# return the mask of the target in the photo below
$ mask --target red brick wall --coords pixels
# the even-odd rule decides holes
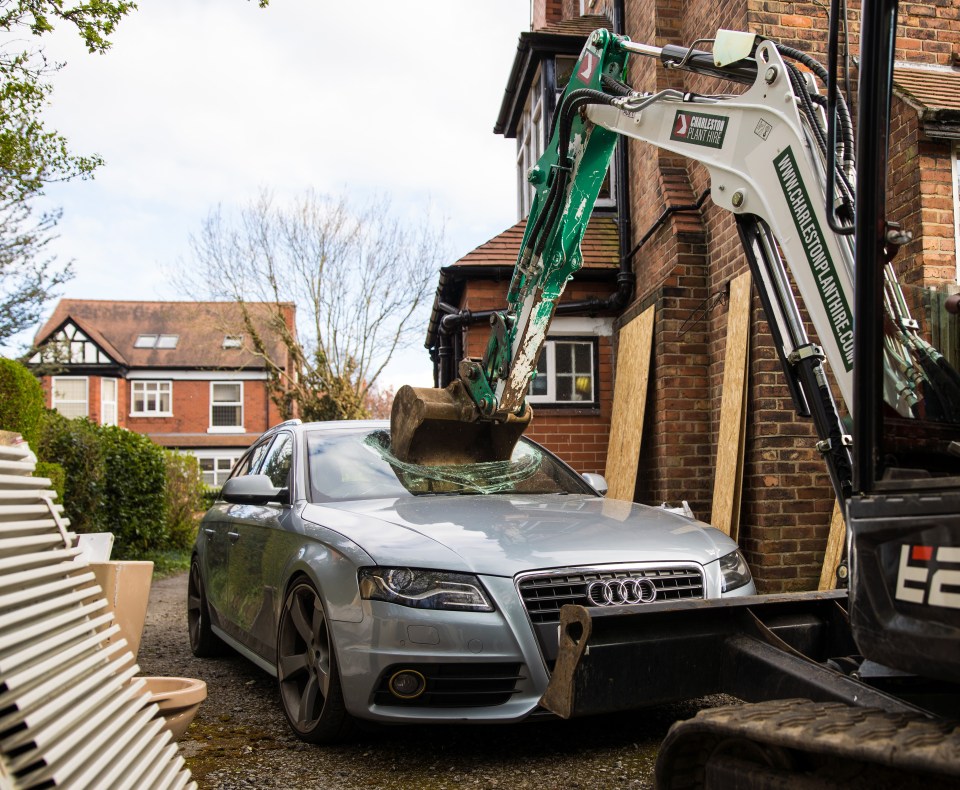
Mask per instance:
[[[546,23],[560,21],[563,17],[563,10],[564,0],[533,0],[532,6],[531,23],[534,30],[541,29]]]
[[[124,379],[118,379],[118,425],[132,431],[147,434],[172,433],[206,433],[210,425],[210,409],[211,389],[209,381],[192,381],[176,380],[172,382],[172,417],[140,417],[130,415],[131,405],[132,382]],[[247,433],[260,433],[281,421],[278,408],[271,402],[265,381],[243,381],[244,412],[244,428]],[[88,376],[88,418],[98,424],[101,419],[101,376]],[[46,394],[47,407],[52,407],[52,379],[48,375],[40,379]]]

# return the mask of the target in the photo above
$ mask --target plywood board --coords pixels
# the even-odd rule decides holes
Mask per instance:
[[[652,305],[620,330],[619,337],[616,376],[605,476],[608,484],[607,496],[611,498],[632,501],[634,497],[648,389],[655,309]]]
[[[838,501],[833,511],[818,590],[823,591],[836,589],[836,570],[842,559],[844,547],[846,542],[846,529],[842,511]]]
[[[711,524],[736,540],[738,536],[745,442],[747,403],[747,378],[749,354],[751,293],[751,277],[748,271],[731,281],[720,417]]]

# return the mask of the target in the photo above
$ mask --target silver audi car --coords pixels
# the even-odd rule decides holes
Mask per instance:
[[[191,647],[196,656],[212,656],[227,645],[277,677],[281,704],[293,730],[305,741],[328,742],[347,737],[361,720],[400,722],[518,721],[536,711],[557,654],[561,605],[610,606],[668,600],[755,594],[754,582],[736,544],[721,532],[672,510],[605,499],[600,476],[581,476],[541,446],[522,439],[509,462],[448,467],[407,464],[392,455],[387,422],[290,422],[269,430],[241,457],[200,526],[189,575],[188,622]]]

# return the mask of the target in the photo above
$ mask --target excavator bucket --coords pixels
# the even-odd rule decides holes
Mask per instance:
[[[445,388],[417,388],[407,385],[400,388],[395,397],[391,414],[391,448],[394,455],[403,462],[429,465],[451,465],[509,460],[515,445],[530,422],[532,411],[526,404],[522,415],[510,415],[503,421],[484,420],[460,381],[456,381]]]

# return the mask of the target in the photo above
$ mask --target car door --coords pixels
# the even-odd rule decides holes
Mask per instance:
[[[278,597],[283,595],[282,581],[285,568],[302,542],[294,525],[295,515],[290,503],[294,501],[291,472],[294,460],[294,435],[289,432],[281,432],[275,437],[256,473],[268,476],[274,486],[287,492],[276,501],[244,509],[241,516],[232,520],[231,525],[236,536],[231,548],[230,574],[244,584],[244,594],[234,611],[235,622],[246,646],[270,662],[275,658],[275,613],[279,605]]]
[[[241,635],[237,632],[235,611],[242,597],[243,583],[231,571],[231,558],[232,548],[239,535],[236,528],[237,522],[242,520],[242,510],[247,506],[230,504],[220,498],[208,512],[201,525],[201,540],[203,544],[201,555],[206,594],[212,622],[235,638]],[[256,443],[241,457],[228,479],[255,473],[260,467],[272,440],[271,436]]]

